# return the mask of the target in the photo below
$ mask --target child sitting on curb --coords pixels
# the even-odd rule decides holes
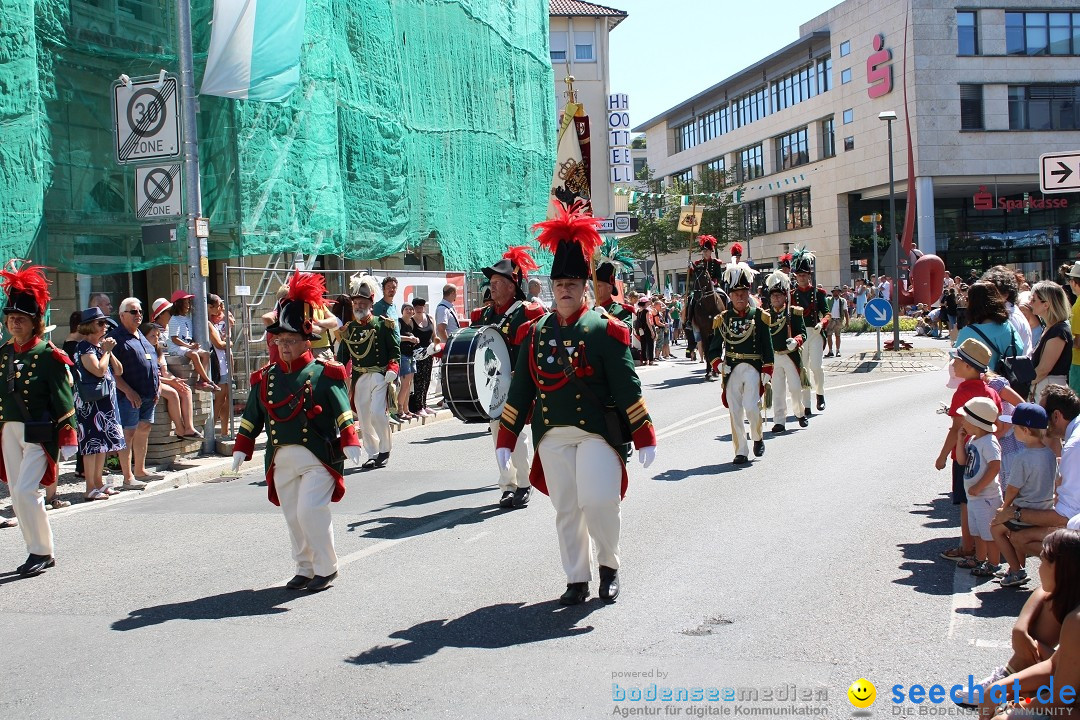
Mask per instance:
[[[995,422],[999,414],[999,405],[989,398],[977,397],[968,401],[961,410],[962,426],[957,438],[956,451],[957,461],[964,465],[964,487],[967,497],[967,509],[968,527],[975,540],[975,558],[964,558],[957,566],[970,569],[972,574],[979,577],[993,577],[998,569],[999,552],[991,530],[991,523],[1001,505],[1001,490],[998,478],[1001,454],[998,439],[994,434],[997,429]]]
[[[996,419],[1001,413],[1001,401],[997,393],[982,379],[992,356],[990,349],[978,340],[968,338],[952,353],[951,370],[961,382],[953,394],[948,413],[952,422],[935,465],[938,470],[944,469],[948,457],[952,452],[952,503],[960,507],[961,531],[961,546],[945,551],[940,556],[959,563],[975,555],[975,549],[967,518],[967,498],[964,486],[964,466],[956,457],[955,449],[962,422],[960,411],[965,403],[976,397],[991,398],[998,410],[992,415]]]
[[[1003,506],[1013,506],[1017,508],[1053,509],[1057,463],[1053,451],[1046,447],[1043,442],[1048,422],[1046,411],[1039,405],[1032,403],[1020,403],[1011,416],[1002,416],[1001,421],[1012,423],[1016,438],[1024,445],[1013,459],[1010,475],[1007,480]],[[1031,525],[1011,519],[998,518],[991,528],[995,542],[1009,566],[1009,572],[1001,579],[1001,586],[1008,587],[1023,585],[1028,579],[1025,567],[1025,558],[1021,557],[1012,545],[1009,538],[1011,532]]]

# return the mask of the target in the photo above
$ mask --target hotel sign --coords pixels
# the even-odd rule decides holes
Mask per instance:
[[[1027,193],[1015,198],[1001,197],[996,198],[987,190],[986,186],[980,186],[979,191],[973,196],[974,210],[989,211],[1002,210],[1006,212],[1055,209],[1068,207],[1068,200],[1064,198],[1049,198],[1039,195],[1034,195]]]

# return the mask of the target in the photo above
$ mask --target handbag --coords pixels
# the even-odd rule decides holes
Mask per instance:
[[[8,345],[7,372],[7,388],[10,396],[14,398],[18,410],[23,419],[24,429],[24,442],[39,444],[52,442],[56,440],[56,430],[54,424],[46,412],[41,420],[35,421],[31,420],[29,412],[22,398],[15,390],[14,350]]]
[[[571,364],[571,357],[561,338],[558,323],[558,318],[554,316],[552,326],[556,346],[562,349],[566,362],[562,371],[565,376],[573,380],[584,396],[602,409],[607,429],[606,439],[619,450],[620,446],[624,456],[629,456],[632,437],[629,423],[624,413],[615,406],[603,402],[596,394],[574,371]]]
[[[99,377],[93,376],[82,364],[80,359],[78,370],[78,379],[76,383],[76,389],[83,402],[89,403],[98,401],[110,395],[111,391],[111,387],[108,375],[108,368],[105,376]]]

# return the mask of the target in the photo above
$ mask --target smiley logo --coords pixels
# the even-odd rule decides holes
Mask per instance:
[[[865,709],[871,706],[874,702],[876,698],[876,688],[872,683],[864,678],[860,678],[851,685],[848,689],[848,699],[854,707],[861,709]]]

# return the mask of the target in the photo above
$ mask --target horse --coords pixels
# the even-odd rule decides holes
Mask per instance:
[[[718,291],[704,266],[700,265],[694,269],[691,288],[693,298],[692,317],[692,322],[701,341],[703,351],[707,352],[710,344],[714,318],[725,310],[729,300],[722,291]],[[705,380],[715,380],[715,375],[707,363]]]

